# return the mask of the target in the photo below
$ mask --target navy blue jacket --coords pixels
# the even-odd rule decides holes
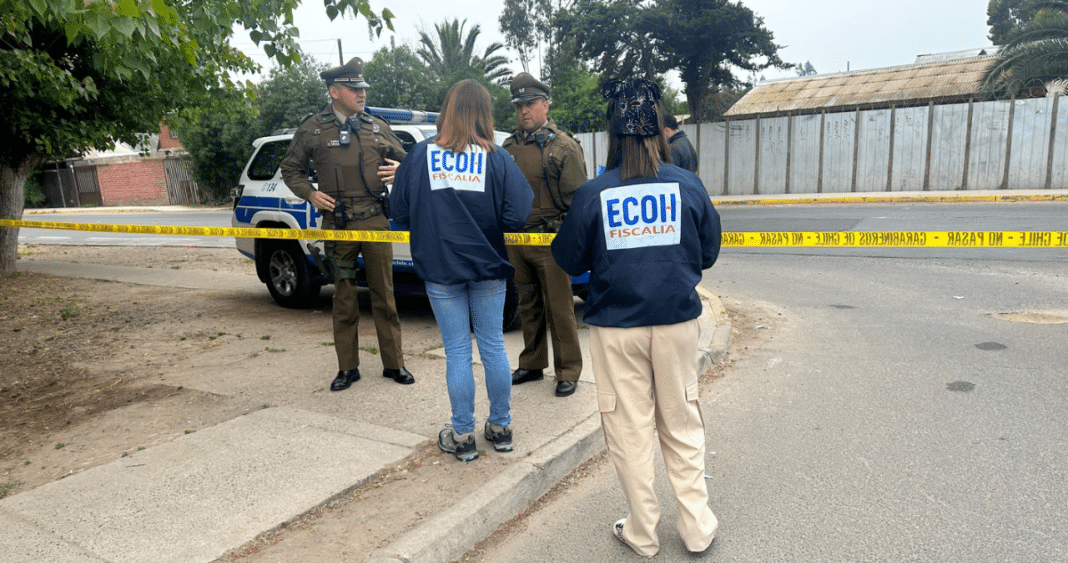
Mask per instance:
[[[580,185],[564,221],[551,246],[553,256],[563,269],[574,276],[590,270],[589,288],[584,311],[584,321],[594,326],[629,327],[675,324],[697,318],[703,306],[695,288],[701,279],[703,269],[711,267],[718,257],[721,240],[720,219],[701,181],[693,174],[672,164],[661,164],[658,178],[636,178],[623,182],[618,167]]]
[[[397,170],[390,198],[392,219],[399,226],[410,231],[410,246],[416,274],[425,281],[446,285],[514,277],[514,270],[508,259],[503,233],[520,231],[531,212],[533,193],[525,177],[509,154],[499,146],[488,152],[476,147],[463,153],[453,153],[435,145],[431,138],[414,146]]]

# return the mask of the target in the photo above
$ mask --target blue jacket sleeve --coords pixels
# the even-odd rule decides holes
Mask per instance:
[[[410,191],[415,188],[418,182],[417,174],[424,169],[419,165],[425,165],[425,158],[421,157],[422,151],[416,146],[409,157],[403,160],[396,171],[393,185],[390,191],[390,204],[391,218],[401,229],[410,230]]]
[[[592,266],[592,248],[593,238],[597,233],[596,224],[592,223],[597,217],[596,200],[591,204],[589,193],[596,194],[596,190],[584,190],[581,185],[576,193],[569,211],[565,217],[559,231],[555,236],[551,245],[551,252],[558,265],[571,276],[578,276],[590,270]]]

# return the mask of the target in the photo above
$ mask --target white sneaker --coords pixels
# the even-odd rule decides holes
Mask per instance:
[[[623,536],[624,522],[625,524],[626,518],[618,520],[613,526],[612,531],[614,536],[621,542],[630,547],[627,543]]]

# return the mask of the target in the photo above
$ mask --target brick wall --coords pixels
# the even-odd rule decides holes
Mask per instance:
[[[142,205],[165,205],[169,203],[164,167],[162,159],[138,159],[137,161],[106,164],[98,163],[97,171],[103,204],[105,206]]]
[[[179,150],[184,148],[174,131],[168,126],[162,123],[159,136],[159,150]]]

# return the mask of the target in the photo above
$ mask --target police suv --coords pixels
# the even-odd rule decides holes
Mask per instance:
[[[279,167],[292,139],[294,130],[288,130],[283,133],[257,139],[253,142],[254,152],[243,171],[240,184],[232,191],[234,210],[232,221],[234,227],[309,229],[321,228],[321,213],[305,200],[292,193],[283,181]],[[322,262],[324,246],[321,241],[235,238],[238,251],[254,261],[257,275],[277,303],[288,308],[308,307],[315,303],[323,285],[333,283],[329,265]],[[388,121],[407,152],[418,142],[435,135],[437,113],[368,107],[364,111]],[[425,293],[425,286],[415,273],[409,245],[397,243],[393,248],[394,285],[396,293]],[[509,280],[503,316],[505,330],[514,330],[521,325],[518,298],[513,281]],[[357,283],[366,286],[361,257]],[[497,131],[496,142],[501,145],[509,134]],[[579,293],[584,289],[584,282],[574,286]]]

